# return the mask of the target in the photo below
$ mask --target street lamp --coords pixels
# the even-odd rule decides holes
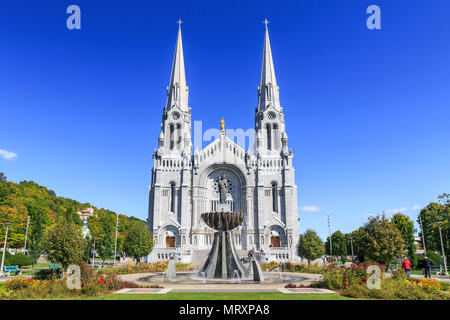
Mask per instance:
[[[116,226],[115,239],[114,259],[114,265],[116,265],[116,258],[117,246],[117,242],[118,226],[118,219],[119,217],[117,212]]]
[[[354,263],[354,259],[353,246],[352,237],[353,239],[352,235],[350,238],[351,244],[351,251],[352,259],[352,263]]]
[[[448,275],[447,266],[446,256],[445,255],[443,243],[441,229],[442,222],[437,222],[437,224],[439,228],[440,240],[442,253],[444,266],[445,275]]]
[[[93,245],[93,251],[92,264],[93,269],[95,266],[95,237],[92,239],[94,240]]]
[[[328,214],[327,216],[328,220],[329,236],[330,252],[330,256],[334,255],[332,253],[332,242],[331,235],[330,220],[330,215]]]
[[[29,226],[30,218],[30,216],[28,216],[27,223],[26,232],[24,246],[24,255],[26,250],[27,244],[27,238]]]
[[[8,229],[10,225],[10,223],[8,222],[5,223],[6,227],[5,239],[4,243],[2,259],[1,263],[0,276],[4,275],[3,274],[4,262],[6,251],[6,245],[7,241]]]
[[[425,244],[424,231],[422,221],[420,214],[419,215],[419,219],[421,227],[422,238],[424,251],[424,255],[426,256],[426,249]]]

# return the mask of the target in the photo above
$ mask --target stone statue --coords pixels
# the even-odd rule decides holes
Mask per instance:
[[[227,179],[225,175],[223,173],[218,180],[219,196],[219,203],[222,204],[226,204],[226,198],[228,186]]]

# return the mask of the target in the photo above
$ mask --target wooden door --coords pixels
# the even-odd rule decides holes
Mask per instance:
[[[274,247],[280,247],[280,237],[278,236],[272,236],[271,239],[271,246]]]
[[[175,237],[166,237],[166,247],[169,248],[175,247]]]

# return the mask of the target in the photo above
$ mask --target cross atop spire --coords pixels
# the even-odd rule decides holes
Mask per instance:
[[[169,86],[168,85],[166,111],[176,105],[183,111],[188,111],[188,89],[186,83],[185,70],[182,41],[181,31],[181,27],[182,20],[178,20],[179,27],[172,68],[171,76]]]
[[[279,110],[281,109],[280,105],[278,88],[276,80],[274,67],[270,43],[268,30],[267,25],[269,22],[266,18],[263,23],[266,25],[265,34],[262,65],[261,74],[261,80],[259,88],[259,93],[258,110],[262,111],[266,109],[267,106],[272,105],[275,109]]]
[[[262,22],[266,25],[265,26],[267,30],[267,26],[269,22],[266,17],[265,20]]]

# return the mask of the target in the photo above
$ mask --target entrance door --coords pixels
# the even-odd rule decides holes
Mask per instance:
[[[166,237],[166,247],[169,248],[175,247],[175,237],[168,237],[170,236]]]
[[[278,236],[272,236],[271,239],[271,246],[274,247],[280,247],[280,237]]]

